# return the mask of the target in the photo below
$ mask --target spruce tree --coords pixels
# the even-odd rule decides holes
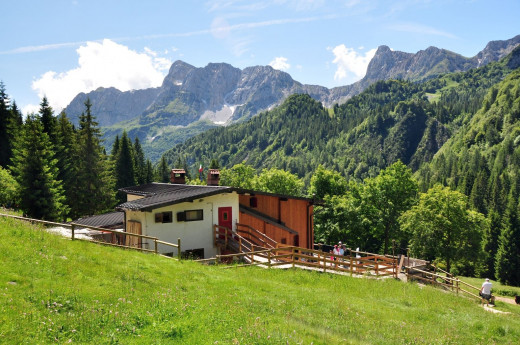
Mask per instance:
[[[110,172],[108,159],[104,153],[101,144],[101,135],[100,130],[94,116],[91,112],[91,103],[89,99],[85,102],[86,111],[81,114],[79,121],[79,128],[77,136],[78,144],[78,170],[77,187],[80,198],[78,203],[78,207],[75,213],[82,216],[96,214],[104,211],[111,210],[115,203],[114,182]]]
[[[57,140],[56,151],[57,166],[59,170],[58,178],[62,183],[64,190],[66,199],[66,203],[70,208],[70,217],[76,218],[80,215],[75,213],[78,208],[79,196],[77,190],[77,186],[78,166],[77,162],[78,156],[78,148],[76,138],[76,133],[74,127],[67,117],[66,113],[62,111],[57,119],[56,130],[56,136]]]
[[[13,144],[11,140],[10,130],[11,114],[9,110],[9,99],[6,93],[4,84],[0,80],[0,166],[7,168],[8,165],[12,156],[12,152]]]
[[[147,158],[146,163],[144,178],[144,183],[152,183],[154,180],[154,171],[153,166],[150,160],[148,159]]]
[[[146,164],[144,152],[140,143],[139,139],[136,137],[134,141],[133,152],[134,150],[134,155],[135,171],[137,183],[138,184],[140,185],[146,183]]]
[[[169,183],[170,181],[170,175],[171,169],[169,168],[165,158],[163,154],[159,166],[157,167],[156,176],[156,180],[159,182],[165,183]]]
[[[58,179],[58,170],[56,166],[57,161],[54,157],[54,152],[50,149],[52,146],[47,133],[43,132],[43,127],[39,119],[32,116],[29,116],[24,127],[24,130],[14,151],[12,170],[19,185],[20,203],[20,207],[26,215],[32,218],[51,220],[63,220],[68,209],[64,204],[65,200],[62,187]]]
[[[119,135],[116,135],[116,137],[112,146],[111,153],[111,160],[115,162],[117,159],[120,147],[120,142]]]
[[[518,207],[517,201],[510,196],[508,203],[504,225],[499,240],[499,245],[496,257],[495,269],[496,271],[496,278],[502,283],[508,285],[520,286],[520,223]]]
[[[58,141],[56,132],[57,130],[57,120],[54,116],[53,110],[50,106],[46,97],[44,97],[41,102],[39,111],[40,119],[43,125],[43,132],[47,133],[52,144],[53,145],[58,145],[57,140]]]
[[[494,210],[491,210],[488,215],[490,226],[484,230],[483,234],[482,243],[482,248],[483,256],[482,265],[481,269],[480,276],[485,277],[492,279],[496,279],[495,272],[495,261],[499,243],[499,238],[501,231],[503,227],[502,218],[498,212]]]
[[[117,157],[115,163],[115,178],[116,182],[115,186],[117,191],[117,196],[118,202],[123,203],[126,199],[126,194],[118,191],[120,188],[132,186],[136,185],[136,180],[134,162],[132,143],[128,137],[126,131],[124,131],[120,141],[120,146]]]

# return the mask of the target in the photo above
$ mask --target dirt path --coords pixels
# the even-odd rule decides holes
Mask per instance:
[[[500,296],[495,296],[495,300],[507,303],[516,305],[516,303],[514,299],[513,298],[509,298]]]

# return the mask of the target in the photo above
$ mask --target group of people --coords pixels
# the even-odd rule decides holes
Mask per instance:
[[[338,244],[334,245],[334,248],[332,252],[334,255],[343,256],[344,256],[345,250],[346,249],[344,245],[343,245],[341,241],[339,241]]]
[[[341,241],[339,241],[338,244],[336,244],[331,252],[333,255],[331,258],[332,260],[337,261],[343,261],[343,260],[337,257],[342,256],[344,256],[346,251],[346,247],[343,245]],[[339,266],[337,265],[339,264],[335,264],[335,267]]]

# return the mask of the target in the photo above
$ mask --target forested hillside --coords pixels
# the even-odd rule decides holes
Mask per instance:
[[[416,170],[425,162],[429,162],[442,145],[455,133],[466,124],[483,104],[484,97],[490,88],[499,82],[510,72],[520,65],[520,48],[502,61],[463,73],[448,74],[422,83],[392,80],[376,82],[364,92],[342,105],[327,109],[307,95],[292,95],[278,108],[262,113],[247,122],[223,128],[214,129],[186,141],[163,154],[170,166],[180,159],[195,167],[217,158],[222,167],[230,167],[239,163],[246,163],[257,169],[275,167],[287,170],[309,180],[310,176],[320,163],[350,178],[361,179],[378,174],[379,170],[399,160]]]

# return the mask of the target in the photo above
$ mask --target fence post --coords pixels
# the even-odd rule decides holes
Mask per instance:
[[[456,282],[456,293],[458,296],[459,292],[459,279],[457,279]]]
[[[296,267],[295,266],[295,247],[292,247],[292,268]]]
[[[325,255],[327,254],[323,255],[323,261],[324,271],[322,272],[326,273],[326,268],[327,264],[326,259],[327,261],[327,255]]]
[[[271,251],[268,251],[268,268],[271,268]]]
[[[217,266],[220,262],[220,255],[216,255],[216,259],[215,262],[216,260],[216,264]]]
[[[180,262],[181,258],[181,240],[179,237],[177,242],[178,248],[177,246],[178,250],[178,259]]]
[[[354,275],[353,274],[353,262],[354,262],[353,260],[354,256],[353,258],[353,253],[351,249],[349,249],[350,253],[350,276]]]
[[[375,259],[375,269],[376,277],[380,276],[379,275],[379,266],[377,256]]]
[[[158,249],[157,238],[154,238],[154,244],[155,254],[158,254]]]
[[[71,240],[74,240],[75,238],[75,225],[73,224],[71,224]]]

